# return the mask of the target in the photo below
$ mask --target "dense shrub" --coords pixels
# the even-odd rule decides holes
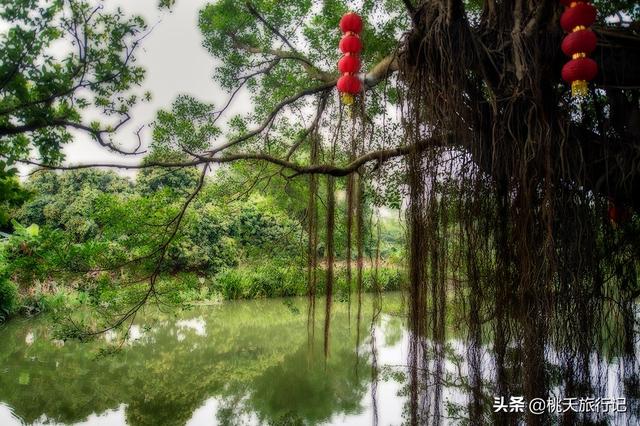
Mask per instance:
[[[236,242],[228,236],[229,232],[229,226],[223,212],[214,205],[205,205],[189,215],[185,221],[180,234],[169,250],[167,266],[172,271],[196,271],[210,273],[215,273],[223,268],[237,265],[238,253]]]
[[[282,256],[283,253],[290,257],[299,250],[296,238],[299,234],[300,230],[296,222],[287,217],[277,213],[268,207],[250,201],[242,206],[230,227],[230,235],[234,237],[242,247],[247,257],[263,257]]]
[[[246,266],[235,269],[225,269],[215,277],[214,290],[221,294],[223,298],[228,300],[258,298],[299,296],[305,294],[306,290],[304,271],[299,267],[268,264],[264,264],[250,267]]]
[[[247,266],[234,269],[225,269],[215,277],[214,290],[227,300],[269,297],[289,297],[306,295],[308,291],[307,284],[306,270],[302,268],[293,266],[286,266],[270,263]],[[380,267],[378,271],[378,284],[380,291],[398,291],[402,290],[404,280],[402,272],[394,268]],[[349,291],[346,279],[346,271],[342,269],[337,269],[335,278],[334,291],[338,299],[342,300]],[[367,267],[363,272],[363,291],[372,293],[375,289],[375,270]],[[317,295],[325,294],[326,271],[319,269],[318,274]],[[355,292],[355,272],[352,284]]]
[[[0,322],[2,322],[14,314],[15,314],[19,307],[18,290],[16,285],[8,279],[0,277]]]
[[[185,200],[197,184],[199,173],[196,168],[175,171],[144,169],[135,182],[111,172],[81,171],[67,173],[41,172],[33,176],[26,185],[32,195],[28,202],[12,212],[11,236],[2,241],[3,284],[8,302],[3,301],[3,317],[16,310],[17,303],[25,314],[57,310],[79,301],[94,306],[126,307],[126,303],[136,303],[147,291],[148,277],[155,271],[161,272],[156,289],[170,302],[181,303],[213,297],[228,299],[301,296],[307,294],[306,249],[305,225],[308,188],[304,182],[284,182],[276,192],[286,191],[288,197],[276,196],[268,191],[255,191],[239,198],[237,192],[238,183],[246,180],[242,173],[237,176],[227,170],[209,178],[175,230],[176,220]],[[380,252],[387,261],[392,255],[403,259],[398,225],[386,218],[382,223]],[[390,268],[380,268],[379,285],[382,291],[399,290],[402,282],[400,273]],[[349,292],[342,267],[336,269],[335,294],[341,301]],[[343,262],[339,243],[344,240],[344,229],[339,225],[336,229],[336,252],[339,264]],[[373,272],[367,269],[363,277],[364,291],[375,289]],[[318,272],[317,295],[325,292],[325,272],[321,267]],[[318,256],[324,256],[324,247],[321,242],[317,248]],[[364,251],[370,254],[371,248],[368,244]],[[170,243],[166,238],[176,232]]]

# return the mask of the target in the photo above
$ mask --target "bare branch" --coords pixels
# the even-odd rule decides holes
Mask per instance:
[[[299,54],[298,50],[294,47],[286,37],[276,28],[272,25],[264,18],[250,1],[246,1],[245,4],[252,15],[253,15],[267,27],[271,32],[277,36],[290,48],[292,52]]]
[[[259,134],[267,128],[271,122],[285,106],[289,105],[306,96],[330,90],[335,86],[336,82],[335,80],[331,81],[331,82],[315,87],[304,90],[282,101],[277,105],[274,108],[259,127],[216,148],[209,151],[209,154],[212,156],[228,148],[245,141]]]
[[[326,92],[321,97],[318,106],[316,114],[314,120],[310,126],[306,128],[304,132],[300,136],[297,142],[292,145],[285,158],[288,161],[293,154],[302,144],[306,139],[309,134],[317,127],[321,118],[327,103],[328,96]]]

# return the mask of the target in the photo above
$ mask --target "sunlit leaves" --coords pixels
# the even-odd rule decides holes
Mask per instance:
[[[170,111],[162,110],[158,112],[154,127],[153,138],[154,136],[153,146],[160,149],[181,151],[186,149],[188,151],[198,151],[205,148],[220,134],[220,130],[215,123],[217,115],[213,105],[200,102],[189,96],[182,95],[175,100]]]
[[[41,161],[54,164],[62,160],[61,147],[72,139],[65,123],[82,123],[83,111],[93,105],[105,116],[113,115],[115,120],[121,120],[138,98],[133,94],[124,94],[140,84],[144,76],[144,69],[135,65],[134,53],[147,27],[141,17],[127,17],[122,10],[109,11],[103,1],[91,2],[79,0],[63,1],[4,0],[1,4],[0,15],[5,26],[0,36],[0,140],[5,147],[0,153],[9,162],[24,160],[35,153]],[[99,124],[93,129],[108,128],[109,125]]]

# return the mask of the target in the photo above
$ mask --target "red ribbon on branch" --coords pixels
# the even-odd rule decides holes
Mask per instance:
[[[594,79],[598,73],[598,65],[594,60],[588,57],[596,48],[597,38],[594,32],[589,28],[595,23],[597,16],[597,9],[587,1],[559,0],[566,8],[561,17],[560,24],[564,31],[569,34],[563,39],[562,46],[563,53],[572,59],[562,68],[562,79],[571,84],[573,97],[585,96],[588,94],[588,82]]]
[[[346,105],[353,104],[355,97],[362,89],[362,83],[357,75],[361,68],[360,53],[363,47],[362,42],[359,36],[363,28],[363,22],[361,17],[353,12],[349,12],[341,18],[339,25],[341,30],[344,34],[339,44],[339,48],[344,55],[338,63],[338,70],[342,74],[337,83],[337,88],[341,95],[342,102]]]

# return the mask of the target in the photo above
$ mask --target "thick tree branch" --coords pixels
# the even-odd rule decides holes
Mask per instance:
[[[399,66],[397,54],[395,53],[388,55],[370,69],[368,73],[365,74],[363,79],[367,88],[372,88],[390,76],[395,72],[399,70]]]

